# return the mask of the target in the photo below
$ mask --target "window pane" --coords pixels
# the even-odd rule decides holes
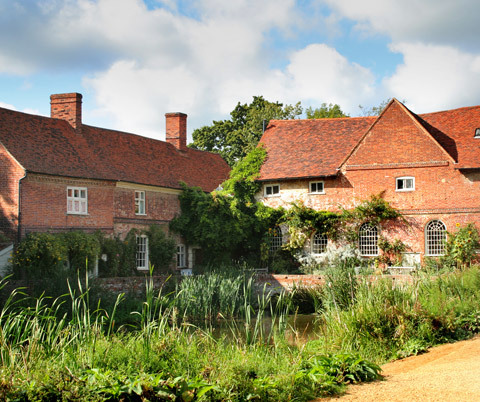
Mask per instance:
[[[368,256],[373,256],[378,255],[378,231],[377,227],[372,225],[369,223],[364,223],[361,227],[359,233],[359,248],[361,255]]]
[[[445,251],[446,233],[446,227],[441,221],[435,220],[428,223],[426,229],[426,254],[432,256],[439,255],[443,255]]]
[[[321,254],[325,252],[327,247],[328,241],[327,236],[324,234],[315,233],[312,239],[312,253],[315,254]]]

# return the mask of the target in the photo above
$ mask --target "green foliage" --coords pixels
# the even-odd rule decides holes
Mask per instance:
[[[325,270],[325,281],[323,305],[332,307],[343,310],[348,309],[355,302],[355,298],[358,286],[358,282],[355,270],[355,262],[345,261],[339,262],[328,265]]]
[[[70,265],[70,271],[84,273],[87,267],[93,265],[100,252],[100,245],[97,237],[91,234],[79,231],[75,231],[73,232],[69,232],[62,235],[66,245],[69,265]]]
[[[397,239],[390,241],[381,235],[378,240],[378,246],[382,253],[377,259],[380,263],[390,266],[400,265],[402,261],[402,254],[407,248],[405,244],[401,240]]]
[[[205,126],[199,129],[194,130],[192,135],[193,142],[190,146],[197,149],[216,152],[220,154],[230,166],[234,165],[256,147],[263,133],[263,127],[266,126],[271,119],[292,119],[302,114],[300,102],[295,105],[284,105],[278,102],[270,102],[266,100],[261,96],[254,96],[253,101],[249,104],[242,104],[238,103],[234,110],[230,113],[231,117],[229,120],[217,121],[213,121],[212,126]]]
[[[334,118],[342,118],[349,117],[349,115],[344,113],[341,108],[338,104],[332,104],[322,103],[320,107],[314,109],[311,107],[309,107],[305,110],[307,118],[308,119]]]
[[[254,309],[249,298],[244,298],[245,321],[231,324],[231,335],[217,338],[210,329],[201,330],[185,321],[179,326],[174,303],[164,302],[170,296],[155,292],[147,280],[147,298],[141,302],[141,325],[128,331],[112,331],[118,305],[124,301],[120,296],[113,309],[104,310],[102,305],[90,304],[89,285],[72,287],[68,296],[47,304],[43,296],[27,304],[19,291],[14,291],[0,309],[0,355],[2,366],[0,373],[0,398],[7,400],[151,400],[262,400],[267,401],[290,400],[312,400],[320,396],[339,392],[344,384],[379,379],[379,365],[387,360],[421,352],[432,345],[470,336],[480,330],[478,299],[480,295],[480,268],[472,267],[434,278],[416,278],[416,282],[402,286],[389,281],[365,282],[358,286],[354,302],[345,310],[326,304],[322,316],[322,335],[299,346],[288,344],[281,321],[285,319],[291,299],[270,303],[273,299],[264,293],[258,297],[256,310],[284,312],[273,316],[279,329],[271,335],[261,335],[264,315],[248,316]],[[72,314],[66,317],[58,308],[63,301],[72,305]],[[237,285],[229,288],[227,280],[225,294],[232,299]],[[251,336],[245,339],[246,326]],[[312,295],[323,297],[321,291]],[[0,291],[6,283],[0,281]]]
[[[367,361],[357,354],[331,354],[325,355],[313,356],[305,362],[301,372],[309,376],[318,376],[325,380],[325,377],[330,378],[334,383],[339,384],[365,382],[376,380],[380,378],[381,368],[377,365]]]
[[[53,276],[65,269],[68,252],[64,237],[48,233],[30,233],[25,238],[18,246],[13,254],[11,262],[15,276],[20,277],[34,277],[41,278],[47,276]]]
[[[254,181],[258,176],[262,165],[266,156],[266,149],[262,146],[258,146],[258,147],[249,152],[246,156],[237,163],[230,172],[230,177],[222,184],[222,188],[221,194],[229,194],[233,195],[238,199],[247,202],[253,202],[254,196],[261,188],[262,184]]]
[[[136,248],[131,238],[130,242],[121,240],[117,237],[108,237],[99,232],[97,234],[101,247],[100,255],[106,255],[106,260],[100,259],[98,263],[99,265],[99,276],[104,277],[117,277],[133,275],[135,271],[135,254]]]
[[[336,228],[338,235],[342,237],[352,244],[356,242],[358,238],[358,232],[361,225],[367,222],[374,226],[378,226],[381,222],[398,219],[404,219],[398,210],[394,208],[384,199],[382,194],[378,194],[370,196],[370,199],[362,201],[361,203],[351,210],[342,209],[342,214],[339,224]]]
[[[166,235],[165,231],[158,225],[151,225],[145,232],[149,240],[148,244],[149,246],[149,260],[154,269],[155,274],[159,274],[161,272],[168,272],[176,252],[176,243],[174,239]]]
[[[227,262],[253,259],[252,264],[258,264],[261,244],[268,227],[278,218],[280,212],[251,201],[245,194],[245,198],[238,198],[220,193],[206,194],[201,189],[184,186],[180,198],[181,214],[173,219],[170,224],[171,230],[179,234],[186,240],[187,244],[201,246],[205,265],[221,264]]]
[[[302,203],[296,203],[292,203],[290,208],[285,211],[282,221],[288,226],[290,236],[289,238],[289,242],[286,246],[289,250],[296,251],[302,249],[307,239],[310,238],[313,233],[317,232],[323,234],[327,234],[332,238],[334,234],[334,229],[339,222],[340,216],[336,213],[325,211],[320,211],[307,207]]]
[[[460,227],[457,232],[451,233],[447,233],[448,238],[445,247],[445,255],[441,259],[441,263],[444,265],[460,269],[464,269],[477,259],[477,252],[480,248],[478,231],[474,224],[470,223],[464,227]]]

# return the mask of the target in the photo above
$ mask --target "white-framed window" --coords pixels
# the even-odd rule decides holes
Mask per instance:
[[[277,225],[276,227],[269,229],[269,249],[271,253],[274,253],[280,249],[283,243],[283,236],[281,228]]]
[[[81,187],[67,187],[67,214],[88,214],[88,195],[87,188]]]
[[[359,251],[362,256],[377,256],[379,251],[378,248],[378,228],[374,225],[368,222],[362,224],[359,230]]]
[[[396,191],[403,192],[410,191],[414,191],[415,189],[415,178],[413,177],[399,177],[397,178],[396,179]]]
[[[180,244],[178,245],[177,246],[177,255],[176,253],[177,259],[177,268],[185,268],[186,266],[186,249],[185,245],[181,244]]]
[[[264,195],[267,197],[275,196],[279,196],[280,194],[280,185],[278,184],[272,184],[268,185],[265,185],[264,188]]]
[[[145,201],[145,191],[135,191],[135,214],[140,215],[144,215],[146,214]]]
[[[136,254],[136,265],[138,270],[148,270],[148,237],[145,235],[137,235],[136,238],[136,243],[137,247]]]
[[[322,181],[318,181],[314,182],[310,182],[309,185],[309,192],[313,194],[323,194],[325,193],[324,188],[324,182]]]
[[[328,239],[326,235],[318,232],[313,234],[311,241],[311,250],[312,254],[321,254],[326,252],[327,247],[328,243]]]
[[[474,138],[480,138],[480,128],[476,128]]]
[[[444,223],[439,220],[432,220],[426,225],[425,230],[425,254],[429,256],[440,256],[445,253],[446,233],[446,227]]]

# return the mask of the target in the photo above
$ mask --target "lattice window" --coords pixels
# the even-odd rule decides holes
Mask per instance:
[[[144,270],[148,269],[148,237],[144,235],[139,235],[141,236],[136,236],[136,243],[137,247],[136,254],[136,263],[137,269]]]
[[[280,227],[275,227],[269,230],[269,240],[270,252],[274,253],[275,252],[280,249],[283,243],[283,237],[282,232]]]
[[[425,229],[426,255],[433,256],[439,256],[445,254],[446,231],[446,227],[444,223],[438,220],[433,220],[428,223]]]
[[[328,241],[326,234],[316,233],[312,236],[311,246],[312,250],[311,250],[313,254],[321,254],[325,252],[327,247]]]
[[[378,255],[378,228],[374,225],[368,222],[361,225],[359,232],[359,248],[361,255],[366,256],[374,256]]]

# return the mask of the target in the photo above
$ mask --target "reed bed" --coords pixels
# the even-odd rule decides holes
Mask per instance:
[[[288,343],[285,336],[288,315],[295,312],[296,294],[273,295],[266,290],[254,293],[252,277],[214,273],[194,281],[190,278],[173,291],[155,290],[152,279],[148,277],[145,297],[138,309],[133,312],[135,326],[121,326],[115,322],[126,296],[120,295],[109,308],[93,300],[88,279],[69,284],[69,293],[53,300],[43,296],[32,299],[19,288],[9,295],[0,311],[0,400],[112,400],[188,401],[195,400],[289,400],[306,401],[322,395],[338,393],[346,383],[377,379],[379,374],[378,364],[393,358],[421,352],[433,344],[467,337],[480,330],[480,269],[475,268],[435,278],[419,277],[410,285],[400,286],[388,281],[369,282],[358,280],[353,284],[333,281],[329,290],[312,289],[310,297],[322,323],[318,338],[299,345]],[[226,320],[230,334],[216,337],[209,326],[199,325],[198,319],[213,323],[217,320]],[[336,294],[350,295],[351,300],[335,301]],[[348,286],[348,292],[334,291],[334,286]],[[64,303],[69,303],[69,313],[63,313]],[[266,315],[274,325],[264,326]]]

